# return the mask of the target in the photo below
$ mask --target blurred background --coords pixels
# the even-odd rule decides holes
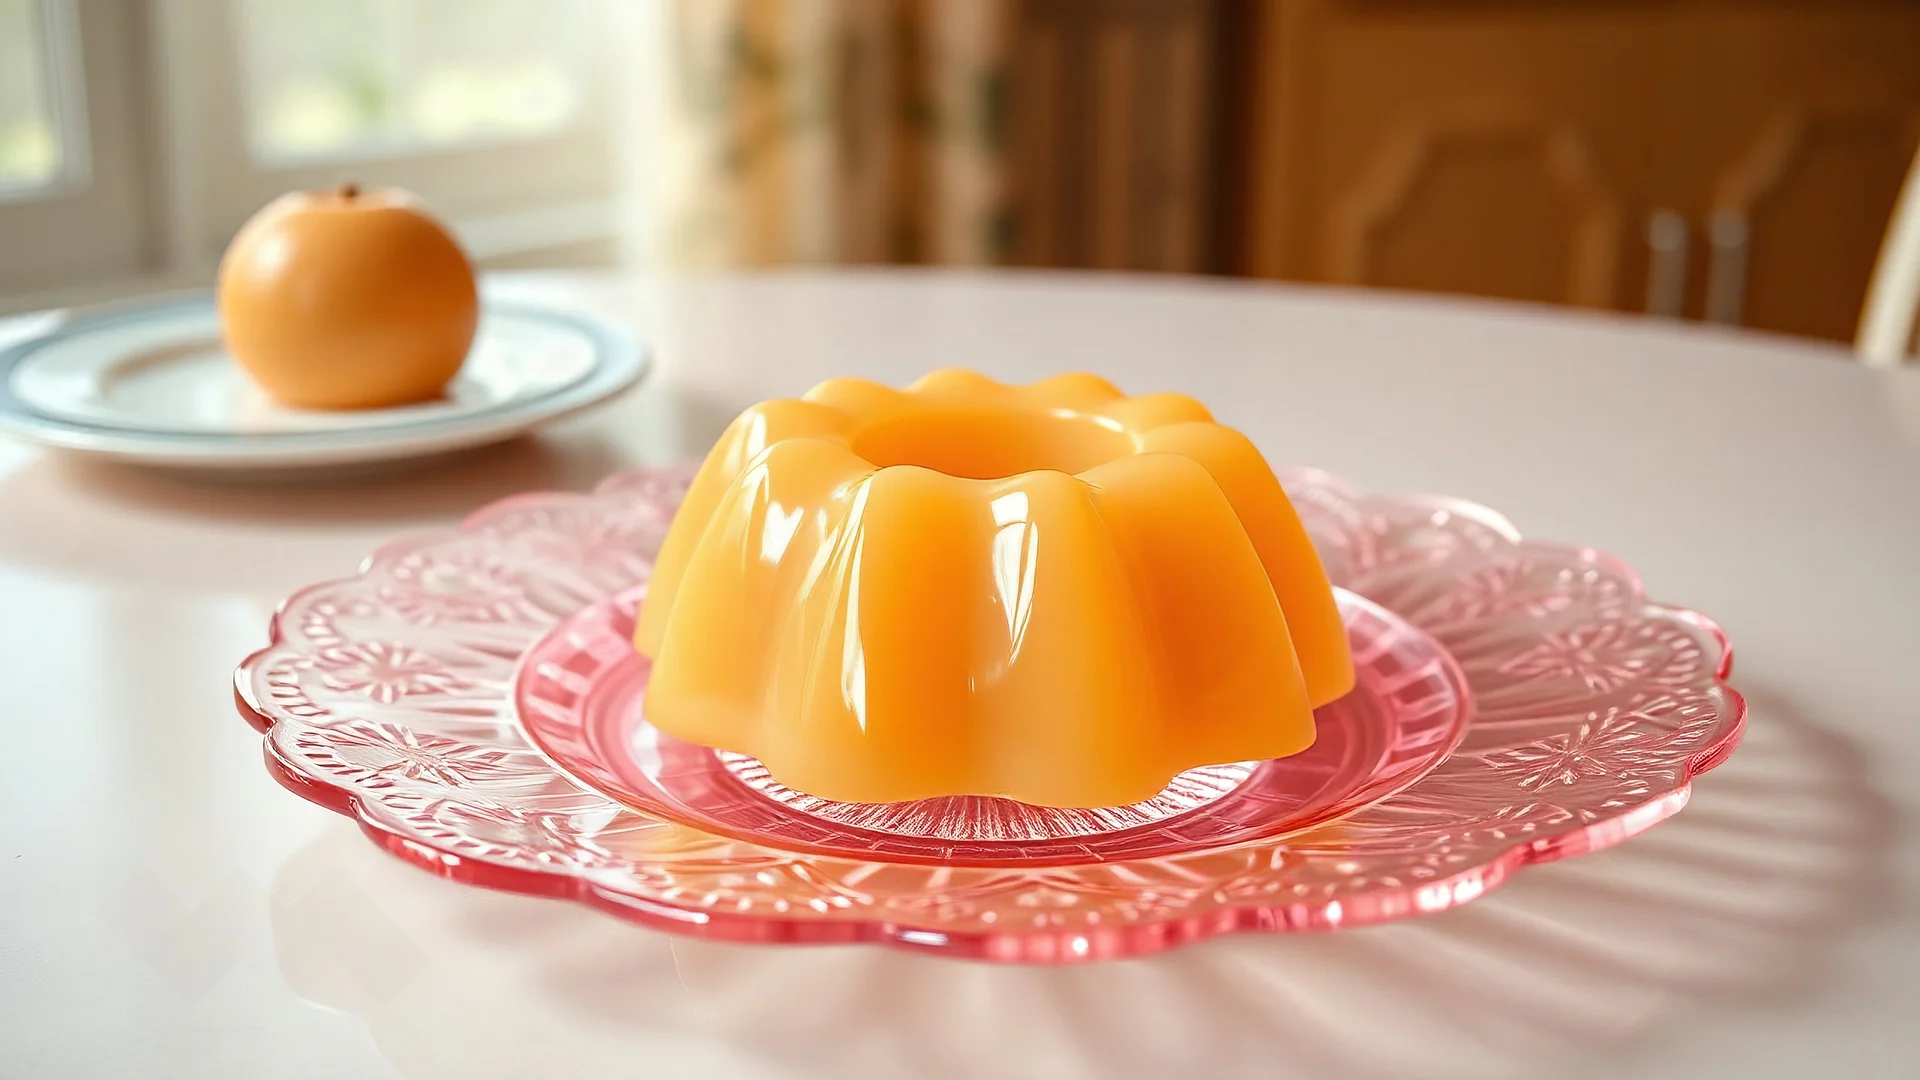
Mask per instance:
[[[1488,296],[1718,322],[1839,340],[1851,339],[1887,220],[1920,137],[1920,3],[1888,0],[231,0],[0,0],[0,310],[19,310],[209,282],[226,241],[251,212],[284,190],[354,181],[409,187],[431,202],[487,267],[618,265],[689,272],[786,263],[1009,265],[1232,275]]]

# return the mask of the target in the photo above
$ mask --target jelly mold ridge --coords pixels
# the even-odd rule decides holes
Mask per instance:
[[[651,722],[673,736],[758,758],[784,783],[832,801],[891,802],[949,795],[998,795],[1037,805],[1095,807],[1142,801],[1189,767],[1292,755],[1313,742],[1312,709],[1352,689],[1353,668],[1328,578],[1297,515],[1260,452],[1191,399],[1169,393],[1129,399],[1101,378],[1076,374],[1013,387],[970,372],[938,371],[902,391],[844,378],[819,385],[804,398],[763,402],[739,416],[709,454],[663,547],[634,640],[655,663],[645,702]]]

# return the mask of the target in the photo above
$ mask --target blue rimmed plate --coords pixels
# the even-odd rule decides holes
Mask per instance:
[[[423,456],[500,441],[612,397],[637,383],[649,364],[640,342],[618,327],[585,314],[486,301],[472,351],[444,397],[432,402],[396,408],[339,412],[292,409],[274,403],[239,371],[224,349],[212,294],[197,293],[79,314],[48,332],[0,352],[0,431],[64,449],[167,466],[242,469],[355,464]]]

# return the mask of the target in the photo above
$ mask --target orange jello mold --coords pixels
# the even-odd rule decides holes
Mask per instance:
[[[1062,807],[1114,806],[1152,798],[1179,772],[1202,765],[1291,756],[1314,742],[1313,709],[1351,690],[1354,671],[1329,581],[1290,502],[1254,444],[1183,394],[1124,395],[1105,380],[1081,373],[1014,387],[965,371],[937,371],[902,391],[855,378],[825,381],[801,398],[757,404],[734,421],[703,464],[660,550],[636,632],[636,647],[653,661],[644,707],[653,726],[682,739],[759,758],[782,784],[833,801],[884,802],[971,793]]]

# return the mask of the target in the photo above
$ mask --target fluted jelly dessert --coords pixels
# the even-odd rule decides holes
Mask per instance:
[[[1290,756],[1314,741],[1313,709],[1348,692],[1355,676],[1330,583],[1290,502],[1257,448],[1190,398],[1172,393],[1130,397],[1093,375],[1066,375],[1019,387],[961,371],[941,371],[902,391],[858,379],[832,379],[797,400],[771,400],[747,410],[726,431],[701,468],[662,545],[636,631],[636,647],[653,661],[644,705],[649,723],[677,738],[758,758],[782,784],[828,800],[886,802],[949,795],[992,795],[1063,808],[1120,805],[1154,797],[1176,774],[1199,765]]]

